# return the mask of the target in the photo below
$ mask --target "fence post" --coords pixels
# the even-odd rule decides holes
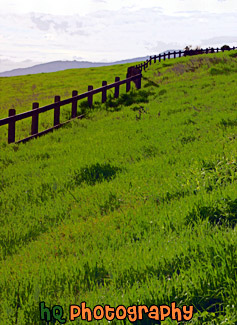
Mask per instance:
[[[93,95],[88,95],[88,104],[90,108],[92,107],[93,103]],[[93,86],[91,85],[88,86],[88,91],[89,91],[93,90]]]
[[[119,96],[119,85],[116,85],[115,87],[114,98],[118,98]],[[120,77],[115,77],[115,82],[116,82],[120,81]]]
[[[206,54],[208,54],[208,48],[206,48]]]
[[[17,123],[13,120],[8,123],[8,144],[16,142],[15,141],[15,123]],[[17,115],[16,114],[16,110],[14,109],[9,109],[9,117]]]
[[[73,101],[72,102],[72,109],[71,118],[75,118],[77,115],[77,100]],[[74,97],[78,95],[78,91],[74,90],[72,92],[72,97]]]
[[[170,52],[168,52],[168,59],[170,59]]]
[[[159,54],[159,63],[161,60],[161,54]]]
[[[108,90],[104,89],[102,91],[102,103],[106,102],[107,96],[107,91]],[[106,86],[107,85],[107,81],[102,81],[102,86]]]
[[[174,51],[174,58],[176,58],[176,51]]]
[[[156,63],[156,54],[154,57],[154,63]]]
[[[140,89],[141,87],[141,75],[142,77],[141,73],[138,78],[136,80],[135,84],[137,89]]]
[[[179,52],[179,57],[181,57],[181,49]]]
[[[164,55],[164,62],[166,58],[166,53],[164,53],[163,57]]]
[[[32,118],[31,134],[32,135],[37,134],[38,132],[38,122],[39,114],[40,113],[37,112],[33,113]],[[32,110],[34,110],[38,108],[39,107],[39,103],[38,102],[34,102],[32,105]]]
[[[150,64],[151,66],[152,57],[151,55],[150,58]]]
[[[59,123],[60,125],[60,106],[58,103],[56,106],[55,104],[54,113],[54,126],[58,125]],[[60,101],[60,96],[55,96],[54,101],[56,103]]]
[[[217,54],[219,50],[219,49],[217,46]]]
[[[126,85],[126,92],[129,92],[130,90],[130,80],[127,80]]]

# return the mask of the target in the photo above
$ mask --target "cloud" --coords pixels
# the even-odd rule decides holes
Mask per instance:
[[[73,36],[73,35],[88,36],[89,34],[84,27],[84,23],[81,20],[85,20],[83,18],[78,16],[78,15],[69,16],[69,17],[39,14],[32,13],[31,16],[31,20],[33,23],[35,28],[39,29],[40,31],[47,32],[51,31],[51,37],[55,31],[58,34],[64,33]],[[45,38],[50,38],[48,34]],[[77,19],[82,19],[80,20],[78,21]]]
[[[182,11],[170,14],[164,14],[161,7],[154,6],[149,8],[122,7],[118,10],[99,10],[86,14],[61,15],[37,13],[0,15],[1,45],[1,54],[10,59],[13,54],[20,60],[29,58],[35,61],[71,60],[75,57],[79,57],[83,60],[96,61],[104,60],[113,61],[147,55],[171,49],[181,49],[190,44],[195,45],[212,46],[216,42],[221,44],[226,43],[237,42],[234,32],[237,28],[236,12],[222,14],[196,10],[188,11]],[[230,35],[225,37],[220,35]]]
[[[34,13],[31,18],[32,22],[36,25],[37,28],[43,31],[46,31],[50,29],[50,24],[51,26],[52,22],[51,20],[42,19],[42,17],[36,17]]]
[[[183,48],[183,44],[182,44],[175,42],[166,42],[158,41],[154,44],[149,42],[145,43],[147,42],[144,43],[145,47],[151,54],[154,53],[156,54],[162,52],[162,51],[171,50],[179,50]]]
[[[203,39],[202,42],[203,45],[208,45],[223,44],[223,45],[227,43],[236,43],[237,45],[237,36],[218,36],[216,37],[215,37],[207,39]]]
[[[37,16],[35,13],[31,14],[31,18],[32,22],[36,25],[37,28],[43,31],[47,31],[50,30],[51,25],[56,31],[63,32],[68,32],[69,24],[68,22],[64,20],[60,22],[59,23],[54,21],[54,19],[47,19],[46,17],[50,15],[43,15]]]

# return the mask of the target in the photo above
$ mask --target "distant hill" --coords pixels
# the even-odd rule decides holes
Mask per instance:
[[[0,77],[4,77],[17,76],[31,74],[44,73],[55,72],[70,69],[88,68],[93,67],[97,67],[113,65],[120,64],[130,63],[142,61],[149,59],[149,55],[145,57],[141,57],[130,59],[112,62],[107,63],[103,62],[75,61],[77,60],[71,61],[56,61],[35,65],[31,67],[15,69],[10,71],[2,72],[0,73]]]
[[[141,61],[145,61],[151,57],[147,56],[145,57],[140,57],[129,59],[105,63],[107,62],[101,62],[79,61],[55,61],[36,65],[32,66],[33,67],[14,69],[9,71],[2,72],[0,73],[0,77],[5,77],[25,75],[31,74],[46,73],[55,72],[70,69],[75,69],[86,68],[106,66],[121,64],[138,62]],[[178,50],[168,50],[159,54],[162,54],[175,51],[180,51]],[[171,58],[173,57],[171,54]]]

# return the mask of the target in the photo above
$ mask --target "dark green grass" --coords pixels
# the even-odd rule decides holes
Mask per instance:
[[[142,89],[122,96],[117,100],[109,98],[110,105],[95,103],[93,110],[88,111],[87,119],[71,123],[66,127],[24,145],[7,145],[1,142],[0,163],[0,250],[0,319],[3,324],[39,324],[38,301],[45,301],[47,306],[62,305],[68,319],[68,305],[84,302],[92,308],[98,304],[111,306],[140,304],[153,305],[171,304],[174,300],[178,306],[193,305],[195,313],[191,324],[233,324],[237,323],[236,304],[237,299],[236,274],[237,165],[236,126],[236,58],[231,54],[236,52],[170,60],[168,68],[163,64],[153,64],[143,74]],[[212,67],[226,72],[219,74],[213,74]],[[141,324],[152,324],[147,319]],[[74,321],[75,325],[87,322]],[[123,324],[117,320],[111,324]],[[108,324],[104,319],[99,324]],[[172,323],[167,319],[164,324]],[[190,70],[193,65],[198,68]]]

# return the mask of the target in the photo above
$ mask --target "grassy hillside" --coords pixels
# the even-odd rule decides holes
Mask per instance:
[[[108,304],[113,307],[139,305],[169,305],[175,301],[180,308],[184,305],[194,305],[194,316],[189,324],[237,324],[237,283],[236,279],[237,257],[236,221],[237,217],[237,138],[236,94],[237,50],[231,52],[168,60],[162,63],[153,64],[143,73],[142,88],[102,105],[97,103],[84,120],[73,122],[53,133],[20,145],[7,145],[3,140],[0,144],[0,302],[0,324],[39,324],[39,302],[44,301],[46,306],[63,305],[65,318],[69,316],[68,305],[85,303],[90,307]],[[26,98],[29,104],[36,98],[44,103],[48,101],[47,97],[76,89],[84,91],[80,86],[80,80],[85,79],[84,85],[100,86],[102,80],[114,81],[114,75],[125,76],[127,66],[90,69],[85,70],[86,74],[78,78],[81,72],[73,71],[13,78],[0,78],[1,83],[9,89],[8,96],[5,100],[4,116],[13,95],[10,90],[15,88],[14,98]],[[127,319],[123,321],[112,321],[111,324],[131,324]],[[140,324],[160,324],[145,318]],[[79,324],[88,323],[78,319],[70,323]],[[168,318],[162,324],[178,323]],[[16,84],[25,86],[26,93],[22,92]],[[104,319],[93,324],[109,324]],[[19,135],[24,135],[26,130],[18,128]],[[80,79],[77,85],[72,84],[74,79]],[[12,105],[19,105],[13,98]],[[36,84],[34,92],[31,85]]]

